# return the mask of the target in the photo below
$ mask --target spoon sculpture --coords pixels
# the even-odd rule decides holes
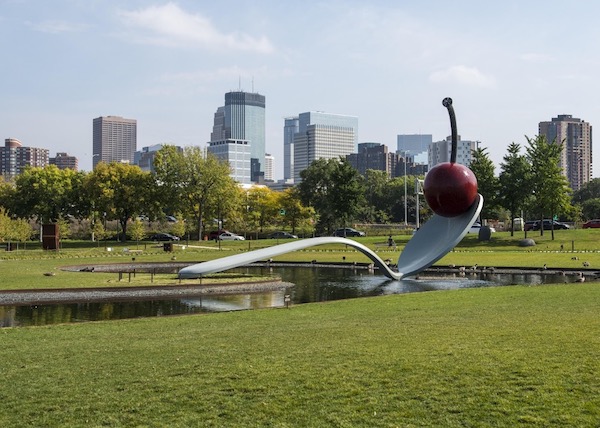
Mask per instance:
[[[376,253],[367,247],[351,239],[336,237],[318,237],[278,245],[245,253],[222,258],[185,267],[179,271],[179,278],[197,278],[210,273],[214,273],[246,265],[261,260],[266,260],[280,255],[318,245],[329,244],[345,244],[355,248],[370,258],[373,262],[388,278],[397,280],[417,274],[443,257],[462,240],[479,215],[483,206],[483,197],[477,193],[476,179],[473,186],[474,176],[468,168],[455,163],[457,146],[457,133],[454,112],[451,98],[445,98],[443,104],[449,111],[452,130],[452,147],[451,162],[439,169],[443,182],[430,184],[429,191],[425,188],[425,195],[430,205],[438,204],[434,210],[436,214],[420,228],[408,242],[398,259],[397,271],[393,271]],[[469,193],[466,198],[462,196],[461,192]]]
[[[244,266],[257,261],[264,260],[291,252],[314,246],[326,244],[344,244],[354,247],[372,260],[375,266],[379,268],[388,278],[399,280],[405,277],[415,275],[430,266],[443,257],[462,240],[479,214],[483,205],[483,198],[479,195],[475,203],[467,212],[455,217],[446,217],[435,215],[420,228],[406,245],[398,260],[397,272],[393,271],[376,253],[361,243],[347,238],[335,237],[324,237],[310,238],[278,245],[241,254],[230,256],[185,267],[179,271],[179,278],[197,278],[207,274],[219,272],[237,267]]]

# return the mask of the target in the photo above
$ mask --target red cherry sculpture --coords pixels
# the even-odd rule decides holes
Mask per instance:
[[[467,211],[475,201],[478,193],[477,180],[472,171],[466,166],[456,163],[457,139],[456,121],[451,98],[445,98],[442,103],[448,109],[450,116],[452,132],[452,141],[451,162],[447,162],[441,163],[433,167],[427,174],[425,178],[423,190],[425,198],[430,207],[436,214],[446,217],[455,217]]]
[[[425,177],[424,186],[424,192],[425,198],[430,207],[436,214],[446,217],[455,217],[467,211],[476,200],[478,187],[476,178],[472,171],[467,167],[457,163],[445,162],[437,165],[430,170]]]

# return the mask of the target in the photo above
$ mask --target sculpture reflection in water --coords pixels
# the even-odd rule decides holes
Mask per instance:
[[[403,278],[416,275],[443,257],[461,241],[477,218],[483,206],[483,197],[479,195],[467,212],[454,217],[444,217],[436,214],[420,228],[408,242],[398,259],[397,271],[392,270],[376,253],[364,245],[351,239],[336,237],[323,237],[311,238],[278,245],[241,254],[226,257],[189,266],[179,271],[179,278],[198,278],[204,275],[223,271],[237,267],[244,266],[258,261],[265,260],[291,252],[323,244],[342,244],[351,246],[361,252],[372,260],[374,264],[386,276],[391,279],[399,280]]]

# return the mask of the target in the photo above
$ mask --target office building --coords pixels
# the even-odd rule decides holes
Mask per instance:
[[[397,136],[397,152],[400,153],[408,152],[414,155],[421,153],[427,153],[429,146],[433,141],[431,134],[401,134]]]
[[[293,180],[294,158],[294,135],[299,132],[299,117],[289,117],[284,119],[284,180]]]
[[[62,152],[57,152],[56,157],[49,158],[49,165],[56,165],[60,169],[71,169],[78,172],[78,159],[74,156],[70,156],[66,153]]]
[[[134,159],[134,154],[137,148],[137,121],[133,119],[128,119],[117,116],[106,116],[93,119],[93,168],[100,162],[110,163],[110,162],[133,163]]]
[[[431,143],[428,152],[428,168],[429,170],[439,163],[446,162],[450,162],[452,146],[452,139],[450,135],[445,140]],[[472,152],[478,148],[480,142],[478,141],[461,140],[460,134],[458,135],[457,142],[457,151],[456,162],[463,165],[468,166],[470,165],[472,158]]]
[[[293,139],[293,157],[284,160],[284,169],[288,169],[292,172],[295,184],[300,182],[300,172],[305,169],[315,160],[322,158],[327,159],[343,157],[356,152],[358,147],[358,117],[320,112],[305,112],[298,115],[298,127]],[[286,118],[286,124],[291,130],[294,118]]]
[[[19,140],[12,138],[7,138],[5,141],[5,146],[0,148],[0,174],[6,179],[11,179],[22,173],[26,167],[44,167],[49,165],[49,149],[29,147],[24,147]]]
[[[564,114],[551,119],[551,121],[539,122],[539,135],[544,135],[550,143],[554,142],[558,144],[563,144],[563,149],[561,154],[560,165],[563,171],[563,175],[568,179],[570,187],[575,191],[580,189],[583,185],[590,181],[592,176],[592,126],[588,123],[580,119]]]
[[[367,170],[377,170],[386,172],[388,177],[393,177],[399,157],[397,154],[388,152],[388,147],[382,144],[371,142],[366,143],[360,143],[358,146],[358,153],[353,153],[347,156],[347,160],[358,170],[360,174],[365,175]]]
[[[221,142],[226,140],[245,141],[251,152],[252,164],[251,178],[254,182],[258,181],[264,176],[265,168],[265,119],[266,97],[257,93],[251,93],[239,91],[225,93],[225,105],[218,108],[214,116],[213,130],[211,134],[211,142]]]
[[[265,163],[264,180],[267,181],[273,181],[274,179],[274,166],[275,158],[274,156],[270,154],[266,154],[265,157]]]
[[[249,141],[233,139],[227,139],[218,141],[210,141],[206,152],[211,154],[221,161],[228,162],[231,171],[230,175],[233,179],[242,184],[248,184],[252,183],[251,176],[251,147]]]

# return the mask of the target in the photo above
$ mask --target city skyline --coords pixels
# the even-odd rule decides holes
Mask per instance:
[[[508,2],[490,4],[468,1],[403,4],[378,0],[367,5],[357,1],[330,1],[283,4],[274,1],[234,2],[225,14],[219,4],[184,1],[68,1],[0,0],[0,44],[8,64],[1,79],[0,136],[19,139],[25,146],[49,148],[51,155],[63,151],[79,159],[80,170],[92,170],[91,118],[110,115],[135,118],[138,123],[138,148],[164,143],[205,147],[212,129],[215,107],[222,105],[223,93],[240,90],[264,94],[269,100],[265,114],[265,150],[275,158],[275,179],[283,178],[283,119],[301,111],[320,111],[359,117],[358,142],[377,142],[394,149],[397,134],[432,134],[435,142],[450,134],[448,118],[440,102],[447,95],[454,99],[459,132],[465,140],[479,140],[498,168],[511,141],[525,147],[526,139],[538,134],[538,123],[566,113],[594,125],[600,116],[600,106],[592,97],[580,95],[596,92],[599,69],[597,40],[600,32],[594,21],[600,6],[588,1],[581,6],[577,32],[555,30],[564,24],[565,3],[556,1]],[[600,151],[593,149],[593,177],[600,177]]]

